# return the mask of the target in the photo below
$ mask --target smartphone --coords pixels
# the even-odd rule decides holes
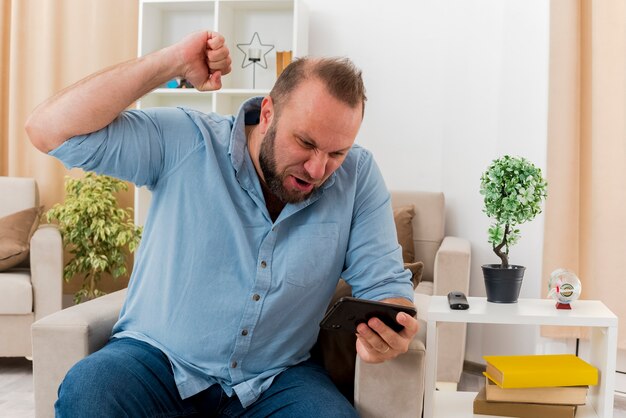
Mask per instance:
[[[356,327],[361,323],[365,323],[371,318],[376,317],[392,329],[397,332],[401,331],[404,327],[400,324],[396,322],[396,317],[399,312],[404,312],[411,316],[415,317],[417,313],[415,308],[407,306],[380,302],[350,297],[343,297],[338,300],[326,314],[319,326],[324,329],[338,330],[356,333]]]

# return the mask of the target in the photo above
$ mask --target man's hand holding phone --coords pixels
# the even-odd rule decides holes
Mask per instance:
[[[356,347],[358,355],[367,363],[380,363],[393,358],[408,351],[409,344],[418,331],[419,325],[417,319],[403,312],[399,312],[396,316],[396,321],[405,328],[400,331],[396,332],[386,325],[379,319],[374,317],[368,320],[367,323],[362,323],[357,326],[357,338]],[[411,302],[403,298],[390,298],[382,301],[382,302],[413,307]]]
[[[391,298],[380,301],[374,301],[347,297],[343,297],[328,311],[320,324],[321,328],[353,333],[357,336],[356,348],[357,352],[364,361],[371,363],[379,363],[397,356],[407,351],[410,343],[417,332],[419,325],[415,318],[416,312],[415,307],[411,301],[403,298]]]

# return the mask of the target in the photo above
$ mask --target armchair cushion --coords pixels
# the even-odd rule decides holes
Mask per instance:
[[[393,213],[396,229],[398,241],[402,249],[403,261],[406,263],[411,263],[415,261],[415,253],[412,221],[415,215],[415,209],[413,205],[407,205],[399,207],[393,209]]]
[[[414,288],[415,289],[421,281],[422,276],[424,267],[424,263],[420,261],[410,263],[404,263],[404,268],[410,270],[412,274],[411,280]]]
[[[38,225],[41,208],[35,207],[8,215],[0,219],[0,272],[16,266],[26,260],[28,256],[30,244],[30,240]]]
[[[29,271],[24,269],[15,269],[0,275],[0,315],[25,315],[33,312],[33,289],[31,283],[31,279]]]

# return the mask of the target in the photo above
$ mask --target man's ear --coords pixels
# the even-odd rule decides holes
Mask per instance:
[[[272,122],[275,113],[272,99],[270,96],[266,96],[263,100],[261,106],[260,116],[259,123],[260,133],[264,135],[267,131]]]

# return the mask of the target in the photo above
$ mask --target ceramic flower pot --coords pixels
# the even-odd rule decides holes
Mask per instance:
[[[500,264],[487,264],[482,266],[485,283],[485,287],[488,301],[496,303],[516,303],[518,299],[522,283],[525,267],[517,265],[511,265],[507,268],[501,268]]]

